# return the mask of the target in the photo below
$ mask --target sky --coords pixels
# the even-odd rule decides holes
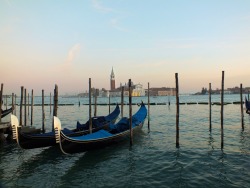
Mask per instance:
[[[110,75],[113,66],[116,83],[116,87],[127,82],[130,78],[134,84],[141,83],[146,90],[148,83],[153,87],[175,87],[175,73],[178,73],[179,89],[180,93],[191,93],[201,91],[202,87],[208,87],[211,82],[212,89],[221,88],[222,71],[225,71],[225,89],[237,86],[249,87],[250,43],[250,0],[244,0],[99,0],[5,0],[0,0],[0,82],[4,84],[3,94],[9,94],[13,93],[19,94],[23,85],[29,93],[33,88],[35,94],[41,94],[43,89],[46,95],[53,91],[56,83],[60,94],[74,94],[88,90],[89,78],[91,78],[92,87],[110,89]]]

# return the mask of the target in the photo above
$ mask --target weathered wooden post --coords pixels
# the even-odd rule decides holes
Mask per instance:
[[[97,115],[97,89],[95,89],[95,104],[94,113],[94,117],[98,116]]]
[[[26,94],[26,87],[24,90],[24,126],[27,126],[27,94],[26,96],[27,92]]]
[[[33,111],[34,101],[34,97],[33,90],[32,88],[31,95],[31,127],[33,124]]]
[[[178,77],[178,73],[175,73],[176,87],[176,147],[179,148],[179,90]]]
[[[91,97],[91,78],[89,78],[89,131],[91,135],[92,131],[92,117],[91,112],[92,114],[91,110],[92,108]]]
[[[17,97],[15,93],[15,100],[14,105],[15,103],[14,115],[16,115],[16,97]]]
[[[223,120],[224,116],[223,118],[224,108],[224,71],[222,71],[222,76],[221,91],[221,149],[223,149],[224,145],[224,139]]]
[[[150,132],[150,94],[149,89],[150,91],[150,85],[148,81],[148,132]]]
[[[22,112],[23,98],[23,91],[24,87],[22,85],[21,88],[21,93],[20,106],[20,125],[23,126],[22,117]]]
[[[123,113],[124,101],[124,86],[122,86],[121,97],[121,117],[123,117]]]
[[[50,93],[50,115],[51,113],[51,91]]]
[[[13,113],[15,108],[14,103],[14,93],[12,93],[12,115]]]
[[[57,84],[55,84],[54,95],[54,103],[53,108],[54,106],[53,112],[53,116],[57,116],[58,102],[58,88]],[[52,122],[52,131],[54,131],[54,122],[52,119],[53,124]]]
[[[1,108],[0,113],[0,121],[1,123],[2,110],[2,106],[3,98],[2,100],[3,94],[3,83],[1,83],[0,97],[0,110]]]
[[[28,118],[29,116],[29,110],[30,106],[29,101],[29,92],[28,95]]]
[[[211,121],[212,117],[211,102],[211,83],[209,83],[209,130],[211,133],[212,129],[212,125]]]
[[[131,79],[129,79],[129,115],[130,129],[130,146],[134,145],[133,144],[133,136],[132,121],[132,92],[131,83]]]
[[[110,93],[109,95],[109,115],[110,113]]]
[[[242,130],[244,130],[244,119],[243,106],[243,102],[242,89],[242,84],[240,84],[240,98],[241,102],[240,100],[241,108],[241,118]]]
[[[0,123],[1,123],[2,109],[3,95],[3,83],[1,84],[0,99]],[[0,129],[0,142],[5,140],[5,138],[3,130],[4,129]]]
[[[45,118],[44,105],[44,90],[42,90],[42,132],[45,133]]]

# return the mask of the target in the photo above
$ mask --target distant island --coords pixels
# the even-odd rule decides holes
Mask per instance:
[[[237,87],[232,88],[228,88],[224,90],[224,93],[227,94],[240,94],[240,88],[236,86]],[[203,87],[201,90],[201,92],[198,92],[193,95],[205,95],[209,94],[209,92],[207,88]],[[250,87],[244,87],[246,88],[242,88],[242,93],[245,94],[249,94],[250,90]],[[221,93],[221,89],[216,88],[218,89],[214,90],[211,90],[211,94],[219,94]]]

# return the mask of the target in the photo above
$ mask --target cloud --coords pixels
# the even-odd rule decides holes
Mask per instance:
[[[73,61],[80,50],[80,44],[76,44],[69,50],[68,55],[66,60],[66,64],[72,64]]]
[[[92,0],[92,4],[95,9],[101,12],[107,13],[108,12],[113,12],[113,9],[103,6],[100,2],[96,0]]]
[[[115,18],[114,18],[110,20],[110,23],[112,27],[120,31],[127,32],[128,32],[128,30],[120,26],[119,21],[119,19]]]

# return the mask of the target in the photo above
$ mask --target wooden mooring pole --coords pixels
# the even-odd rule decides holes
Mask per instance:
[[[54,97],[53,112],[53,116],[57,116],[58,102],[58,87],[56,83],[54,91]],[[52,122],[52,131],[54,131],[54,122],[52,119],[53,124]]]
[[[15,114],[13,113],[15,108],[14,101],[14,93],[12,93],[12,114]]]
[[[150,85],[148,81],[148,132],[150,132],[150,91],[149,93]]]
[[[95,89],[95,104],[94,113],[94,117],[98,116],[97,115],[97,89]]]
[[[15,93],[15,100],[14,105],[15,103],[14,115],[16,115],[16,97],[17,97]]]
[[[124,86],[122,86],[121,97],[121,117],[123,117],[123,113],[124,101]]]
[[[19,112],[20,116],[20,125],[23,126],[22,117],[22,112],[23,98],[23,91],[24,87],[22,85],[21,87],[21,92],[20,105],[20,114]]]
[[[176,87],[176,148],[179,148],[179,90],[178,77],[178,73],[175,73]]]
[[[28,118],[29,116],[29,110],[30,106],[29,102],[30,100],[29,99],[30,97],[28,92]]]
[[[91,112],[92,114],[91,110],[92,110],[91,95],[91,78],[89,78],[89,131],[91,135],[92,131],[92,117]]]
[[[42,90],[42,132],[45,133],[45,118],[44,105],[44,90]]]
[[[242,89],[242,84],[240,84],[240,98],[241,102],[240,100],[241,106],[241,120],[242,130],[244,130],[244,119],[243,106],[243,102]]]
[[[131,79],[129,79],[129,116],[130,130],[130,146],[134,145],[133,144],[133,136],[132,121],[132,92],[131,83]]]
[[[211,100],[211,83],[209,83],[209,130],[211,133],[212,129],[212,123],[211,122],[212,118],[212,114],[211,105],[212,107]]]
[[[109,95],[109,115],[110,113],[110,93]]]
[[[2,100],[3,94],[3,83],[1,83],[0,97],[0,110],[1,108],[0,113],[0,121],[1,123],[2,110],[2,106],[3,98]]]
[[[50,115],[51,113],[51,91],[50,93]]]
[[[224,124],[223,120],[224,116],[223,118],[224,110],[224,71],[222,71],[222,76],[221,91],[221,149],[223,149],[224,145],[224,137],[223,122]]]
[[[24,90],[24,106],[25,104],[24,109],[24,126],[27,126],[27,98],[26,87]]]
[[[34,99],[34,95],[33,90],[32,88],[31,95],[31,127],[33,124],[33,113]]]

